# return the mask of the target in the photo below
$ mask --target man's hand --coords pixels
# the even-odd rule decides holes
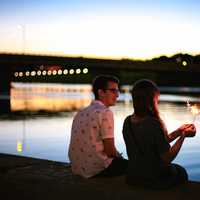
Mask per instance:
[[[117,155],[117,151],[114,144],[114,138],[108,138],[103,140],[104,147],[104,151],[108,157],[116,157]]]

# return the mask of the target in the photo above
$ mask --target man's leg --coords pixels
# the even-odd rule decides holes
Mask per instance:
[[[97,176],[101,176],[110,177],[119,176],[125,174],[126,170],[128,166],[128,160],[125,159],[121,157],[115,157],[110,165],[104,170],[97,175]]]

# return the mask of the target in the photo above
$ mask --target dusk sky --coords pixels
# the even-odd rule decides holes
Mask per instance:
[[[70,56],[97,57],[118,58],[148,59],[162,55],[170,56],[179,53],[187,53],[195,55],[200,54],[200,1],[196,0],[139,0],[49,0],[0,0],[0,52],[17,53],[40,54]]]

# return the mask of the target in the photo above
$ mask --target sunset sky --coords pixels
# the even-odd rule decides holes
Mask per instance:
[[[162,55],[170,56],[176,53],[187,53],[195,55],[200,53],[200,1],[196,0],[139,0],[44,0],[0,0],[0,52],[19,53],[40,54],[70,56],[97,57],[118,58],[148,59]]]

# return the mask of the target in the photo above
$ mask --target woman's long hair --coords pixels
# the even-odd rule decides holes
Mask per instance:
[[[161,93],[160,92],[156,84],[153,82],[147,79],[142,79],[137,81],[136,81],[132,89],[132,96],[134,112],[136,116],[143,118],[147,116],[150,116],[156,118],[159,122],[161,126],[163,129],[166,139],[168,139],[168,132],[164,122],[163,121],[160,116],[158,108],[155,104],[154,102],[156,95],[158,95]]]
[[[156,84],[153,82],[147,79],[142,79],[137,81],[136,81],[132,89],[132,96],[134,111],[135,114],[139,117],[151,116],[156,118],[160,120],[160,117],[159,112],[157,106],[155,106],[154,99],[157,94],[158,96],[160,92]]]

